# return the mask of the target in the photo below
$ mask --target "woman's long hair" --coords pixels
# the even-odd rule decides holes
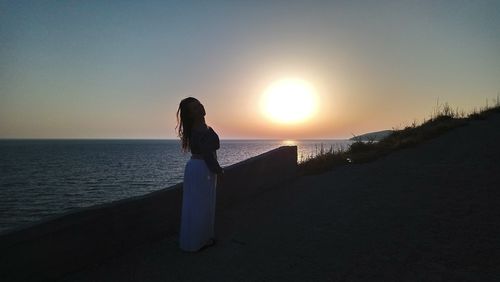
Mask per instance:
[[[190,97],[183,99],[180,104],[176,114],[177,120],[176,130],[180,138],[183,151],[188,152],[190,149],[189,143],[191,136],[191,129],[193,124],[193,120],[190,115],[189,109],[187,107],[188,104],[192,102],[198,101],[197,98]]]

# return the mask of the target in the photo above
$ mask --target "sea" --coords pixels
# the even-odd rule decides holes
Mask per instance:
[[[184,167],[191,154],[181,152],[179,140],[168,140],[76,139],[5,139],[0,141],[0,233],[32,223],[54,215],[80,208],[145,194],[169,187],[182,181]],[[347,149],[352,142],[348,140],[221,140],[221,149],[217,151],[219,163],[225,167],[284,145],[296,145],[298,149],[298,159],[299,163],[326,150],[334,150]]]

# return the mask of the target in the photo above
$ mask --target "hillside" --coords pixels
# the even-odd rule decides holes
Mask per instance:
[[[350,138],[349,140],[354,141],[379,141],[388,136],[394,131],[392,130],[384,130],[380,131],[374,132],[364,134]]]

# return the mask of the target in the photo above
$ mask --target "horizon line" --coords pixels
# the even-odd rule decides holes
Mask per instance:
[[[101,138],[91,137],[79,137],[71,138],[63,137],[41,137],[43,138],[35,137],[13,137],[15,138],[7,137],[0,137],[0,141],[4,141],[29,140],[75,140],[128,140],[132,141],[137,140],[152,140],[176,141],[181,140],[177,138],[134,138],[106,137]],[[351,138],[335,138],[324,137],[320,138],[220,138],[221,141],[283,141],[306,140],[348,140]]]

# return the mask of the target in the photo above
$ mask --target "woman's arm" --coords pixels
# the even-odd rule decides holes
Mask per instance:
[[[218,135],[210,127],[209,130],[204,133],[200,138],[199,142],[199,146],[202,155],[210,171],[216,174],[221,174],[223,171],[222,167],[219,164],[217,160],[215,151],[220,148],[220,141]]]
[[[222,168],[219,164],[215,156],[215,152],[206,152],[202,153],[203,158],[205,161],[210,171],[216,174],[220,174],[223,173],[223,169]]]

